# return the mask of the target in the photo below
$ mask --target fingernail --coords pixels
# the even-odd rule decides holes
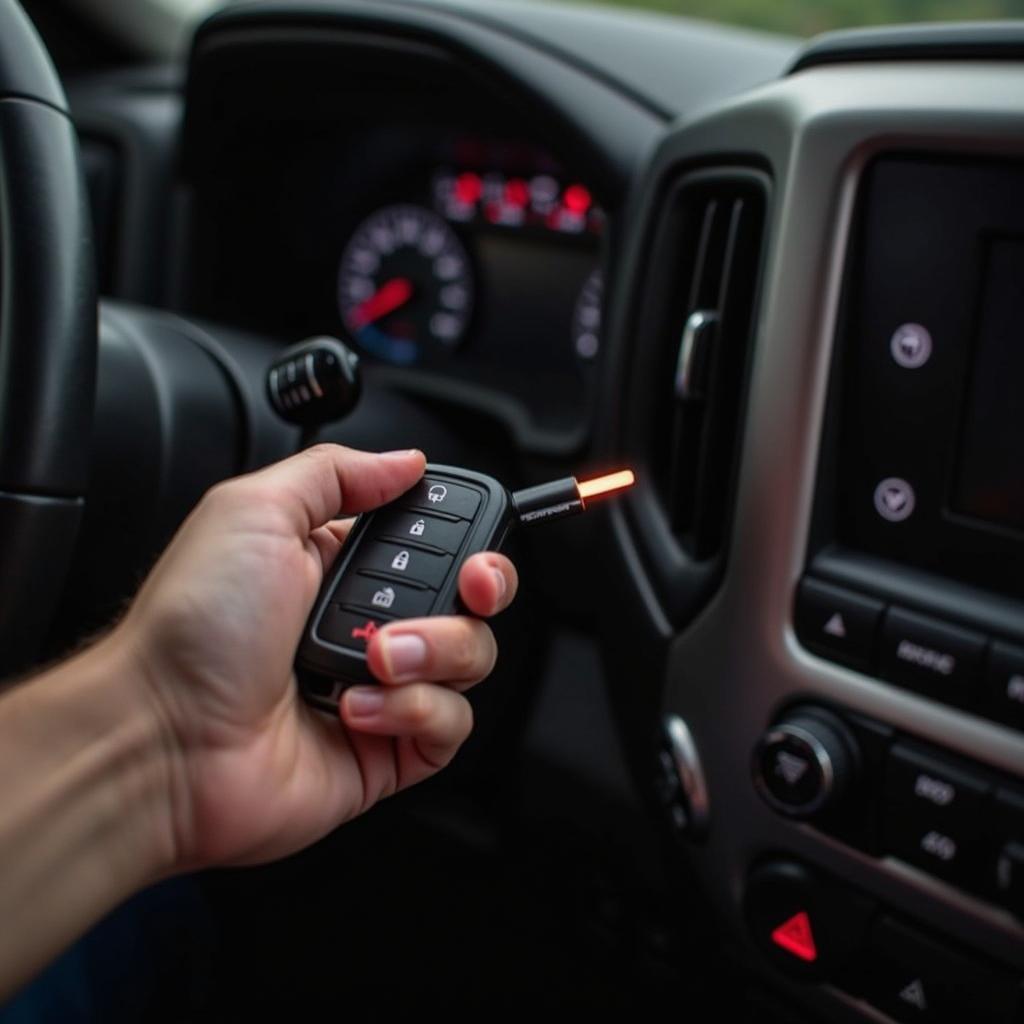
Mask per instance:
[[[507,582],[504,574],[496,568],[492,567],[491,570],[496,580],[497,586],[497,597],[498,601],[503,599],[507,590]]]
[[[415,448],[413,449],[395,450],[379,453],[380,457],[387,458],[408,458],[408,457],[422,454],[420,450]]]
[[[355,687],[348,690],[345,699],[347,710],[351,716],[364,718],[376,715],[381,709],[384,699],[384,694],[379,688],[369,687]]]
[[[417,634],[404,634],[394,635],[384,634],[383,654],[392,679],[401,680],[414,678],[423,668],[426,662],[427,650],[425,641]]]

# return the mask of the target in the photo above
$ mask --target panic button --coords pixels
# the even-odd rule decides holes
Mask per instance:
[[[974,705],[979,695],[978,688],[986,642],[982,635],[893,607],[888,613],[883,626],[882,671],[884,677],[941,701],[966,706]]]

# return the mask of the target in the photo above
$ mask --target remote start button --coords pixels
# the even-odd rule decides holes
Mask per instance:
[[[466,519],[472,519],[480,504],[481,498],[478,492],[469,488],[425,477],[412,489],[399,499],[399,503],[405,506],[440,512]]]

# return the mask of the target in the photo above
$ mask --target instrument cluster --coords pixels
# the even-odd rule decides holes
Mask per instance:
[[[333,334],[354,345],[368,361],[476,389],[477,397],[511,399],[530,428],[563,435],[577,432],[585,422],[595,365],[601,352],[602,254],[608,216],[589,185],[540,147],[516,134],[491,135],[436,125],[389,122],[362,126],[333,138],[301,129],[276,150],[262,147],[248,164],[244,148],[235,146],[230,158],[237,168],[204,190],[203,225],[218,227],[197,249],[197,259],[208,264],[196,278],[209,284],[208,295],[199,297],[200,311],[277,334],[290,343],[312,334]]]

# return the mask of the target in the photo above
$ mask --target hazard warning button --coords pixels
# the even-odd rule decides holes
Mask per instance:
[[[843,977],[863,947],[873,907],[869,899],[812,871],[796,861],[774,860],[757,866],[748,878],[745,902],[746,918],[753,940],[775,965],[793,977],[808,981],[834,980]]]
[[[780,948],[806,962],[813,963],[819,958],[809,915],[806,911],[800,910],[777,927],[771,934],[772,941]]]

